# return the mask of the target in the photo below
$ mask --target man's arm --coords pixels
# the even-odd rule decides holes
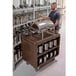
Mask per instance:
[[[50,17],[41,15],[40,13],[39,16],[43,19],[50,19]]]
[[[59,25],[59,20],[57,19],[54,25],[56,26]]]
[[[57,13],[55,17],[56,20],[55,25],[55,26],[59,25],[60,21],[60,13]]]

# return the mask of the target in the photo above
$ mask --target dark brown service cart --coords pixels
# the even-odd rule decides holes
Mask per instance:
[[[45,32],[44,33],[44,37],[43,41],[41,38],[41,34],[36,34],[27,36],[25,35],[22,36],[22,52],[23,56],[22,54],[24,60],[28,63],[32,65],[35,69],[39,69],[43,66],[54,60],[55,58],[59,53],[60,38],[60,34],[53,34],[51,35]]]

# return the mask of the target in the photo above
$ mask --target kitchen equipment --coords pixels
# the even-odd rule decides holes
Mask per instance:
[[[50,26],[54,26],[54,24],[50,21],[46,21],[48,20],[41,22],[36,22],[31,26],[34,28],[38,30],[46,29],[52,27]]]
[[[50,21],[51,22],[47,21],[42,21],[44,22],[35,22],[31,27],[32,29],[38,33],[41,33],[42,37],[41,35],[42,39],[44,38],[44,33],[45,31],[50,34],[52,35],[54,33],[49,32],[48,29],[54,27],[55,27],[53,23]]]

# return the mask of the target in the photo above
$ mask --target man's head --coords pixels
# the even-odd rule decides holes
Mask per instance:
[[[57,3],[55,2],[51,4],[51,9],[54,10],[57,8]]]

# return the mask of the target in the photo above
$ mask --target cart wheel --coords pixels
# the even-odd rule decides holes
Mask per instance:
[[[37,72],[40,68],[38,67],[34,70]]]
[[[39,70],[41,68],[38,67],[37,69]]]
[[[56,59],[55,62],[58,62]]]

